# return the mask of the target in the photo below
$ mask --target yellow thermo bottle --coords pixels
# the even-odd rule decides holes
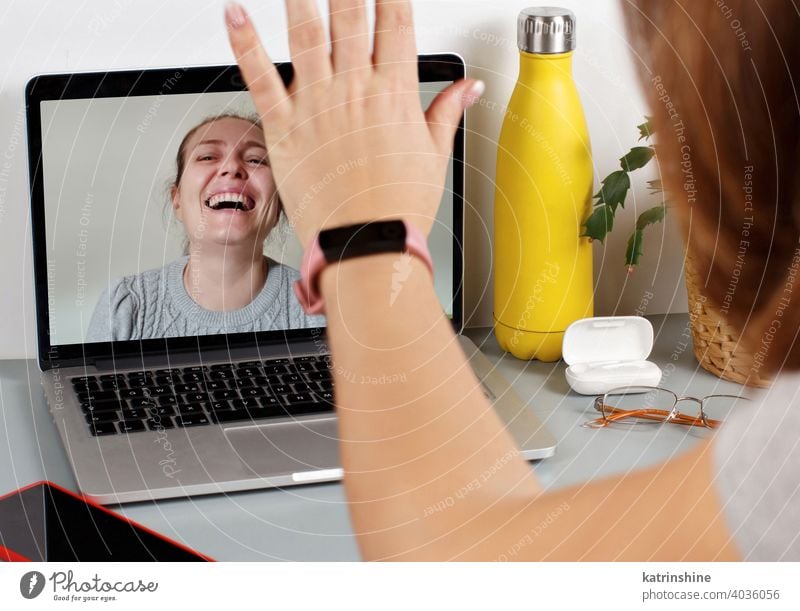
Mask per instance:
[[[591,210],[592,168],[590,144],[584,114],[572,76],[572,56],[575,45],[575,18],[571,11],[558,8],[535,7],[522,10],[518,20],[518,43],[520,50],[519,77],[506,111],[498,146],[494,211],[494,311],[495,333],[501,348],[519,358],[552,361],[560,358],[564,331],[572,321],[593,315],[592,251],[589,239],[579,236]]]

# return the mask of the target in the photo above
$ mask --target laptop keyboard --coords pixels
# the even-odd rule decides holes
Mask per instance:
[[[253,420],[333,412],[333,383],[330,369],[331,363],[329,355],[228,363],[73,377],[71,381],[92,435],[99,436]]]

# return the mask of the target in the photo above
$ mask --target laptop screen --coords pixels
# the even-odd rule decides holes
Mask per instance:
[[[253,143],[250,149],[239,145],[253,139],[255,109],[246,90],[180,92],[181,69],[149,95],[100,96],[89,93],[84,97],[42,100],[38,104],[41,135],[41,179],[44,210],[44,243],[47,271],[47,322],[51,347],[102,342],[305,329],[325,326],[324,317],[304,315],[291,288],[303,252],[281,209],[269,168],[268,152]],[[213,206],[251,208],[237,211],[214,209],[206,191],[188,188],[174,192],[179,165],[184,165],[184,182],[190,167],[178,159],[180,143],[195,145],[203,134],[213,135],[212,154],[234,144],[243,167],[240,196],[213,202]],[[452,318],[460,263],[454,268],[454,238],[461,227],[454,227],[453,160],[451,156],[441,206],[428,241],[435,267],[435,287],[445,313]],[[243,281],[251,283],[227,300],[212,279],[230,271],[233,256],[237,231],[250,231],[238,220],[269,206],[277,214],[263,225],[253,243],[262,248],[266,282],[252,274]],[[452,80],[421,82],[420,97],[424,109]],[[309,193],[323,200],[325,184],[331,180],[348,180],[345,161],[333,174],[309,186]],[[227,119],[203,122],[227,114]],[[210,180],[201,176],[189,180]]]

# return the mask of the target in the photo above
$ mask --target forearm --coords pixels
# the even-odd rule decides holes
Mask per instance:
[[[382,255],[349,260],[325,270],[320,283],[325,298],[329,340],[332,350],[345,481],[353,522],[364,555],[369,558],[441,558],[442,550],[465,550],[492,534],[499,517],[528,502],[539,492],[534,477],[488,402],[455,337],[449,320],[442,314],[427,268],[414,257],[404,259],[411,268],[407,278],[393,266],[401,259],[398,255]]]
[[[710,442],[704,441],[689,451],[656,466],[542,495],[502,530],[491,548],[495,558],[499,549],[506,560],[591,561],[732,561],[741,559],[723,515],[723,511],[714,484],[715,475]]]
[[[483,394],[439,306],[426,268],[412,257],[412,270],[406,282],[391,287],[396,254],[349,260],[324,272],[321,287],[327,303],[329,339],[334,357],[336,389],[345,480],[352,520],[366,559],[653,560],[731,560],[737,558],[714,489],[709,447],[705,442],[691,452],[653,468],[549,494],[541,494],[533,476]]]

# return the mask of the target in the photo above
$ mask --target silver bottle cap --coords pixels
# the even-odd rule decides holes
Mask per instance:
[[[521,10],[518,19],[518,46],[520,50],[530,53],[543,54],[551,54],[564,53],[575,49],[575,16],[573,12],[567,9],[555,7],[531,7]]]

